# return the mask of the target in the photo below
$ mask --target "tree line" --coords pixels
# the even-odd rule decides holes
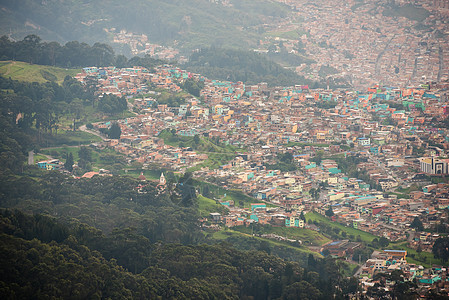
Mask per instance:
[[[6,36],[0,37],[0,60],[14,60],[27,62],[33,64],[56,66],[66,68],[94,66],[102,67],[103,66],[132,67],[137,65],[149,68],[162,64],[162,60],[153,59],[149,56],[141,57],[135,57],[128,59],[123,55],[116,55],[114,51],[110,45],[102,43],[95,43],[91,46],[86,43],[75,41],[70,41],[63,45],[56,42],[44,42],[38,35],[29,35],[20,41],[12,41]]]

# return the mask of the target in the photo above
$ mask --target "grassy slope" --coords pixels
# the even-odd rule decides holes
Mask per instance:
[[[234,235],[250,239],[254,239],[263,241],[267,241],[270,245],[275,246],[279,246],[288,248],[289,250],[308,254],[310,253],[317,257],[322,257],[319,253],[315,252],[312,251],[305,247],[297,247],[289,245],[283,242],[279,242],[274,240],[262,238],[245,233],[229,229],[218,231],[212,235],[214,239],[219,240],[225,240],[230,236]]]
[[[219,212],[223,210],[224,209],[223,205],[219,204],[217,204],[215,200],[199,195],[198,198],[198,206],[199,214],[204,217],[209,216],[210,213]]]
[[[130,2],[116,0],[88,1],[80,5],[79,1],[69,1],[49,0],[44,3],[37,1],[23,1],[19,7],[6,3],[5,8],[12,10],[7,14],[3,14],[7,21],[0,22],[0,31],[8,33],[12,24],[18,24],[13,29],[13,34],[24,34],[35,33],[48,40],[50,36],[59,40],[77,40],[92,43],[99,41],[104,42],[106,38],[103,28],[127,29],[128,31],[147,34],[153,42],[169,42],[176,40],[182,45],[191,49],[207,45],[225,45],[241,48],[256,44],[260,37],[257,33],[257,28],[274,19],[278,20],[287,16],[290,10],[286,5],[268,0],[245,0],[233,1],[233,7],[220,5],[207,0],[192,0],[188,1],[172,0],[137,0]],[[41,28],[31,29],[16,21],[26,17],[32,23]],[[88,26],[81,24],[89,20],[99,20]]]
[[[347,233],[347,236],[352,235],[355,237],[360,236],[362,241],[365,242],[370,242],[375,238],[380,238],[371,234],[360,230],[345,226],[336,222],[334,222],[319,214],[315,212],[311,212],[306,214],[306,218],[307,222],[313,221],[317,221],[321,223],[324,223],[334,228],[337,228]]]
[[[14,61],[2,61],[0,64],[0,75],[6,77],[10,77],[14,80],[43,83],[49,81],[43,77],[46,72],[56,77],[56,82],[61,84],[67,75],[74,76],[82,70],[78,69],[66,69],[48,66],[34,65],[29,64],[24,62]]]
[[[75,146],[84,145],[96,142],[100,142],[101,138],[95,135],[85,132],[81,131],[59,130],[58,129],[58,133],[51,136],[47,135],[45,139],[46,141],[46,147]]]
[[[303,228],[298,228],[276,227],[263,227],[263,234],[269,234],[271,233],[291,239],[296,239],[300,240],[305,244],[309,244],[315,246],[320,246],[326,243],[331,241],[331,240],[319,233],[315,231]],[[249,234],[251,233],[251,228],[239,226],[235,228],[235,230]]]
[[[215,198],[226,201],[234,201],[234,205],[240,207],[246,208],[250,208],[250,203],[257,203],[261,201],[247,195],[242,192],[243,191],[232,189],[227,189],[221,186],[214,184],[197,180],[196,179],[194,185],[202,189],[207,185],[209,189],[210,194]],[[273,207],[274,205],[267,204],[268,207]],[[243,205],[239,205],[241,201]]]

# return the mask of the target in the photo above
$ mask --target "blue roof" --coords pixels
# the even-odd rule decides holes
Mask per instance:
[[[336,241],[329,244],[330,245],[336,245],[340,243],[340,241]]]

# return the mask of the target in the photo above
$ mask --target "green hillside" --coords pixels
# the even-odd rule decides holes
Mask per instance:
[[[178,0],[137,0],[130,3],[126,1],[113,0],[97,1],[86,0],[80,1],[66,1],[50,0],[44,1],[19,0],[15,1],[7,1],[1,4],[3,19],[0,23],[0,34],[9,34],[11,29],[13,38],[21,38],[27,34],[37,34],[44,39],[55,40],[62,42],[76,40],[92,43],[100,41],[107,42],[108,38],[104,28],[126,29],[128,31],[147,34],[152,42],[171,42],[175,40],[182,46],[189,48],[213,44],[223,46],[246,47],[257,43],[259,32],[263,29],[263,25],[287,17],[289,10],[287,6],[267,0],[245,0],[233,1],[231,5],[223,4],[219,1],[197,0],[184,1]]]
[[[64,69],[55,67],[38,65],[32,65],[24,62],[14,61],[0,61],[0,75],[6,78],[10,78],[14,80],[24,81],[29,82],[35,82],[44,83],[49,81],[53,81],[60,84],[65,80],[63,79],[68,75],[73,77],[82,70],[78,69]]]
[[[273,86],[289,86],[297,84],[311,84],[311,82],[293,72],[282,67],[278,64],[268,59],[266,56],[249,51],[228,49],[212,47],[213,48],[206,48],[192,54],[188,63],[183,66],[190,71],[202,74],[211,79],[227,80],[235,82],[240,81],[250,84],[254,84],[262,82],[266,82]]]

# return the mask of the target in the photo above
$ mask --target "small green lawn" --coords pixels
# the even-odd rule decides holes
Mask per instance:
[[[293,40],[298,40],[304,33],[303,31],[299,30],[291,30],[289,31],[275,31],[267,32],[266,35],[268,37],[276,37]]]
[[[35,154],[34,157],[34,162],[35,164],[40,161],[44,161],[48,159],[45,155],[37,154]]]
[[[161,170],[150,170],[144,169],[146,170],[140,169],[129,169],[125,168],[121,173],[122,175],[126,175],[135,178],[137,178],[143,173],[147,180],[159,180],[162,172]]]
[[[339,260],[339,264],[341,264],[341,268],[340,270],[343,275],[344,276],[348,277],[352,276],[355,272],[356,266],[358,269],[358,264],[354,263],[350,261],[343,260]]]

